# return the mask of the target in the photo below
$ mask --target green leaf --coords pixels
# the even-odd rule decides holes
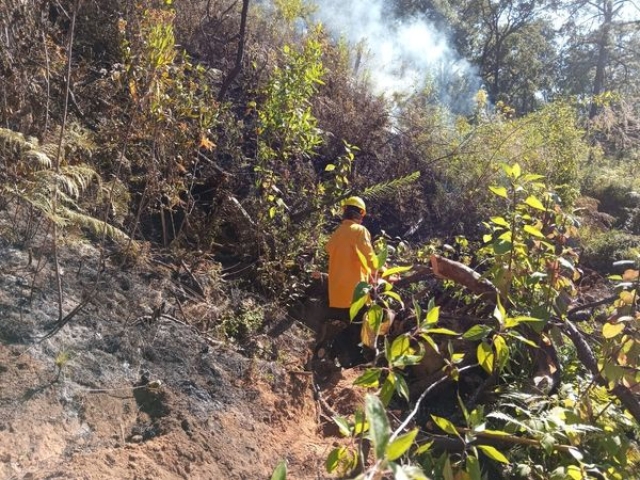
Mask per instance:
[[[485,445],[478,445],[478,448],[486,455],[493,460],[506,464],[510,463],[507,457],[493,446]]]
[[[357,316],[360,311],[367,303],[369,299],[368,295],[365,295],[360,298],[351,304],[349,311],[351,322]]]
[[[385,246],[381,251],[377,253],[376,258],[376,263],[375,268],[379,269],[385,265],[387,258],[388,254],[388,250]]]
[[[440,307],[438,306],[430,309],[427,314],[425,321],[427,325],[433,324],[437,323],[439,319]]]
[[[402,299],[398,293],[393,291],[387,291],[380,294],[391,298],[392,298],[398,302],[402,308],[403,310],[404,308],[404,303]]]
[[[493,244],[493,248],[496,255],[502,255],[507,253],[511,251],[512,247],[512,242],[510,241],[498,239]]]
[[[403,273],[412,269],[414,267],[410,266],[397,266],[388,269],[383,272],[382,277],[382,278],[386,278],[392,275],[400,273]]]
[[[380,305],[374,304],[369,309],[366,313],[366,321],[369,326],[374,334],[377,335],[379,331],[385,315],[384,310]]]
[[[388,445],[386,453],[389,460],[393,461],[399,458],[406,452],[407,452],[413,443],[418,432],[417,428],[405,434],[400,436]]]
[[[531,207],[537,209],[537,210],[546,211],[546,209],[543,204],[539,199],[532,195],[525,200],[525,203]]]
[[[491,217],[490,221],[499,226],[500,226],[504,227],[508,229],[510,228],[510,225],[508,221],[502,217]]]
[[[477,347],[477,355],[478,361],[482,368],[490,374],[493,373],[495,356],[492,348],[490,344],[483,340]]]
[[[428,441],[418,447],[414,452],[416,456],[420,455],[428,451],[433,447],[434,441]]]
[[[512,175],[514,179],[516,179],[520,177],[521,173],[521,168],[519,164],[517,163],[515,163],[512,168]]]
[[[459,433],[457,430],[455,425],[447,419],[433,415],[431,417],[439,428],[440,428],[447,433],[454,435],[461,438]]]
[[[509,348],[503,336],[498,335],[494,339],[493,344],[496,354],[498,367],[500,371],[505,366],[508,361],[510,354]]]
[[[344,417],[338,416],[334,416],[332,419],[334,422],[338,427],[340,432],[343,436],[347,437],[351,435],[351,429],[348,422]]]
[[[394,392],[396,391],[397,378],[396,373],[390,372],[384,382],[380,391],[379,395],[381,400],[385,406],[388,405],[393,397]]]
[[[452,330],[446,328],[440,327],[436,328],[426,330],[430,334],[439,334],[446,335],[456,336],[460,335],[456,332]]]
[[[284,460],[279,463],[270,479],[273,480],[286,480],[287,474],[287,465],[285,460]]]
[[[445,480],[454,480],[454,474],[449,455],[447,455],[442,473],[444,477]]]
[[[357,385],[369,388],[375,388],[379,386],[379,381],[381,373],[381,369],[375,368],[371,369],[368,369],[359,377],[354,381],[354,385]]]
[[[613,338],[617,336],[624,331],[625,327],[624,323],[605,323],[602,328],[602,333],[605,339],[609,339]]]
[[[395,339],[392,343],[390,351],[390,356],[388,359],[389,363],[392,363],[401,356],[414,353],[411,347],[410,339],[408,334],[403,334]]]
[[[327,164],[326,168],[325,166],[325,170],[326,172],[330,172],[334,170],[335,170],[336,166],[333,164]]]
[[[529,346],[534,348],[538,348],[538,345],[532,341],[528,339],[527,339],[519,334],[513,332],[509,332],[505,334],[510,337],[514,338]]]
[[[425,332],[420,334],[420,338],[422,338],[435,352],[439,354],[440,350],[438,346],[428,333]]]
[[[370,426],[369,433],[374,449],[376,459],[382,459],[384,457],[390,436],[389,424],[384,405],[377,396],[368,394],[365,399],[365,410]]]
[[[526,182],[530,182],[539,180],[545,178],[545,176],[544,175],[534,174],[526,174],[522,176],[522,180]]]
[[[489,189],[491,192],[499,196],[504,198],[508,198],[508,193],[506,188],[504,187],[498,187],[490,186]]]
[[[500,296],[498,294],[497,299],[497,304],[494,310],[494,316],[501,326],[503,325],[506,318],[506,311],[502,304]]]
[[[525,322],[530,323],[543,323],[543,320],[538,318],[527,316],[518,316],[516,317],[510,317],[505,320],[505,328],[513,328]]]
[[[489,333],[494,329],[486,325],[477,324],[472,327],[463,334],[462,337],[463,339],[471,341],[475,341],[480,340],[486,338]]]
[[[394,480],[429,480],[420,467],[413,465],[399,465],[395,463],[391,463],[389,466],[394,474]]]
[[[354,290],[353,295],[352,302],[353,302],[367,295],[371,289],[371,285],[367,282],[361,281],[356,286]]]
[[[466,471],[470,478],[470,480],[482,480],[481,471],[479,460],[476,456],[472,455],[468,455],[466,461]]]
[[[365,415],[363,411],[359,409],[355,412],[354,417],[354,422],[353,431],[354,435],[360,435],[364,432],[368,431],[369,425],[366,419]]]
[[[531,225],[524,225],[523,230],[527,233],[533,236],[540,238],[546,238],[542,233],[541,231]]]
[[[347,469],[351,468],[354,464],[356,457],[344,446],[340,446],[332,450],[328,456],[325,462],[325,467],[328,473],[332,473],[341,467],[341,469]]]
[[[395,389],[398,394],[403,398],[408,401],[410,400],[410,392],[407,384],[405,378],[400,374],[396,374],[396,382]]]
[[[540,441],[540,443],[543,448],[546,452],[547,454],[551,454],[557,442],[555,438],[551,435],[549,434],[545,434]]]

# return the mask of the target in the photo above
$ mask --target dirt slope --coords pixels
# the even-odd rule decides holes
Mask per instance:
[[[309,373],[303,371],[310,336],[296,323],[276,337],[263,336],[252,342],[268,350],[268,359],[250,358],[236,348],[202,335],[186,319],[194,320],[197,312],[213,312],[222,307],[211,298],[196,300],[184,297],[184,280],[163,269],[137,266],[126,271],[110,262],[97,278],[98,252],[93,246],[76,242],[60,246],[65,315],[79,304],[98,278],[98,287],[87,306],[50,338],[42,338],[54,329],[58,315],[57,296],[50,248],[30,251],[0,239],[0,479],[247,479],[268,479],[279,460],[287,459],[290,479],[326,479],[323,464],[336,438],[323,436]],[[348,384],[339,372],[334,389],[348,389]],[[215,316],[197,321],[216,322]],[[339,390],[328,394],[340,398]]]

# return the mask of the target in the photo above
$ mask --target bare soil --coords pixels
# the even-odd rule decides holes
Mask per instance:
[[[130,479],[134,480],[205,479],[269,479],[277,463],[286,458],[289,479],[328,479],[323,463],[335,443],[341,441],[327,425],[326,416],[313,394],[313,374],[305,370],[312,336],[304,325],[284,317],[274,318],[285,326],[253,337],[243,346],[218,339],[207,334],[229,306],[222,292],[203,269],[177,274],[162,262],[139,262],[124,269],[119,259],[109,260],[98,273],[100,253],[93,245],[76,240],[59,243],[63,293],[63,317],[85,300],[89,302],[59,329],[58,296],[50,241],[21,246],[0,236],[0,479]],[[342,370],[327,376],[321,386],[326,403],[339,412],[348,414],[363,397],[350,386],[358,371]],[[202,296],[193,290],[206,290]]]

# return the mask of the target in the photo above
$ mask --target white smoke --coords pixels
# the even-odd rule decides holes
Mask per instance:
[[[471,106],[473,96],[480,86],[480,82],[472,66],[452,49],[446,37],[431,23],[416,17],[400,21],[392,17],[383,0],[318,0],[316,17],[331,34],[345,39],[355,48],[364,46],[363,67],[357,57],[354,67],[357,73],[361,74],[365,71],[377,93],[391,96],[395,94],[410,95],[423,89],[426,81],[432,81],[440,101],[455,111],[466,111]]]

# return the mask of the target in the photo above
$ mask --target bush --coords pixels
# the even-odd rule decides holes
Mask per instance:
[[[613,268],[613,262],[626,259],[635,258],[635,252],[640,246],[640,237],[635,235],[623,232],[619,230],[612,230],[591,234],[583,230],[581,233],[584,246],[581,256],[580,262],[582,266],[604,273],[612,272]]]

